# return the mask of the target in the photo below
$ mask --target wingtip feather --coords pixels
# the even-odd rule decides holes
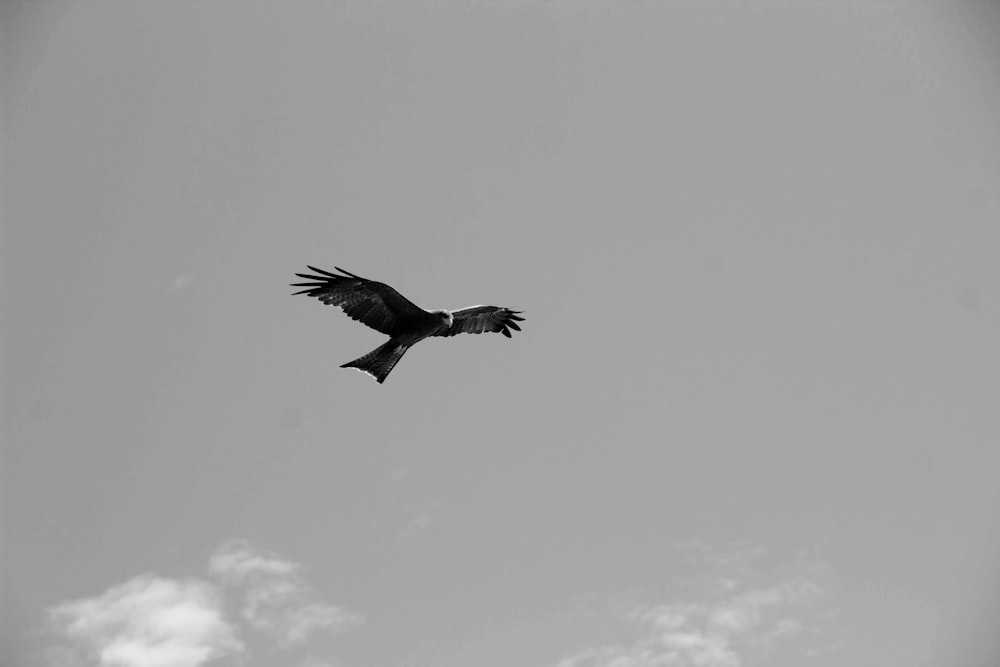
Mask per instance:
[[[310,265],[306,265],[309,269],[315,272],[332,278],[339,278],[342,277],[337,275],[319,268],[314,267]]]
[[[360,280],[366,280],[359,276],[345,270],[339,267],[335,267],[336,270],[350,277]]]

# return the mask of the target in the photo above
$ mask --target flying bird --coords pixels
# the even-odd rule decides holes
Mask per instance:
[[[517,323],[524,320],[520,312],[503,307],[478,305],[452,311],[444,310],[427,311],[414,304],[389,285],[366,279],[336,267],[339,274],[308,266],[316,275],[301,273],[294,274],[311,282],[295,283],[290,286],[306,288],[294,293],[316,298],[326,304],[339,307],[350,317],[390,337],[387,342],[365,355],[341,366],[343,368],[354,368],[370,375],[381,384],[408,349],[421,340],[433,336],[453,336],[460,333],[498,332],[510,338],[510,329],[521,330]]]

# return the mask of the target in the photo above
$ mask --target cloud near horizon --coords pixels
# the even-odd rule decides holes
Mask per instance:
[[[679,580],[682,590],[675,599],[661,604],[636,607],[621,619],[640,636],[634,642],[586,648],[560,660],[555,667],[744,667],[767,658],[782,644],[788,644],[796,637],[814,640],[823,635],[820,621],[823,610],[829,618],[828,596],[817,580],[822,579],[827,566],[820,560],[799,561],[781,568],[761,568],[756,564],[770,555],[765,550],[743,546],[717,551],[693,542],[682,546],[692,560],[708,570]],[[809,646],[804,653],[815,653],[821,650],[818,646]]]
[[[283,648],[304,642],[315,632],[321,630],[340,632],[362,624],[365,617],[340,607],[314,600],[304,580],[299,573],[300,564],[280,559],[276,555],[256,550],[243,541],[233,540],[220,547],[210,560],[209,571],[227,585],[244,588],[241,614],[254,628],[270,636]]]
[[[94,597],[61,603],[48,610],[52,626],[65,642],[49,651],[48,660],[53,667],[92,665],[102,667],[198,667],[223,657],[248,655],[245,639],[248,629],[263,634],[280,649],[303,643],[319,631],[342,631],[365,622],[363,616],[315,599],[300,573],[301,565],[253,548],[247,542],[234,540],[221,545],[209,561],[209,573],[220,580],[222,585],[203,579],[172,579],[150,574],[139,575]],[[227,593],[233,593],[240,603],[230,604]],[[238,607],[239,614],[231,613],[230,607]]]
[[[243,651],[244,647],[236,628],[225,620],[223,601],[215,588],[207,582],[195,580],[179,581],[144,574],[109,590],[97,597],[60,604],[50,610],[51,618],[77,650],[78,662],[119,667],[196,667],[217,658]]]

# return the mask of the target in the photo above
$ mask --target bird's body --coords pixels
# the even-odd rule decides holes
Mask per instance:
[[[311,282],[295,284],[291,286],[307,288],[295,293],[314,297],[329,305],[339,306],[348,316],[390,337],[388,341],[371,352],[342,366],[355,368],[370,375],[381,384],[402,356],[413,344],[432,336],[450,336],[460,333],[500,332],[511,338],[509,329],[520,330],[517,321],[523,321],[519,311],[493,306],[474,306],[453,311],[441,310],[427,311],[415,305],[390,286],[360,277],[338,268],[340,275],[309,266],[310,270],[319,275],[295,274]]]

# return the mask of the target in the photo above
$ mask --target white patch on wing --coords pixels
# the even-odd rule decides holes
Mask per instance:
[[[373,378],[377,379],[377,375],[371,371],[369,370],[356,367],[347,367],[352,369],[363,373],[364,374],[368,375]]]

